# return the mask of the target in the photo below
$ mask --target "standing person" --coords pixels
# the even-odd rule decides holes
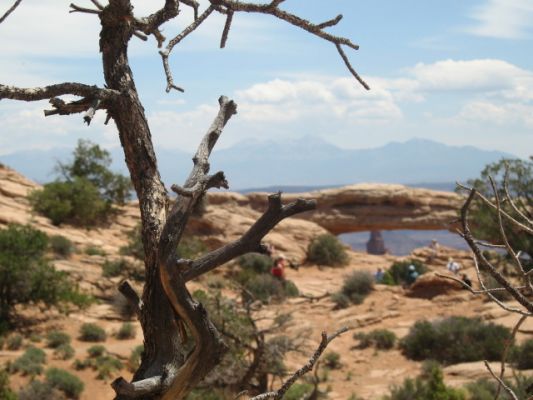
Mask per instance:
[[[273,266],[271,270],[271,275],[280,280],[284,280],[285,278],[285,258],[282,254],[276,258]]]
[[[376,273],[375,271],[374,278],[376,283],[382,283],[384,276],[384,272],[382,268],[378,267]]]
[[[408,287],[412,285],[417,279],[419,275],[417,271],[416,272],[416,268],[412,263],[408,268],[408,272],[406,282],[406,286]]]
[[[429,246],[428,246],[430,251],[429,256],[427,262],[430,263],[431,263],[436,260],[438,256],[439,248],[440,247],[436,239],[432,239],[432,240]]]

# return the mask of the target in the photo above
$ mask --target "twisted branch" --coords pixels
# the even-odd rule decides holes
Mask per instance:
[[[0,17],[0,23],[1,23],[17,8],[20,4],[22,0],[16,0],[14,4],[6,11],[2,17]]]

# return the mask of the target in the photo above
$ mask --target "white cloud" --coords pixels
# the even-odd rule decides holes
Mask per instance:
[[[458,118],[468,122],[496,124],[502,126],[510,126],[523,125],[529,129],[533,129],[533,105],[514,103],[498,104],[485,101],[474,101],[466,104],[458,114]]]
[[[509,39],[515,39],[531,37],[532,30],[531,21],[533,18],[533,2],[530,0],[487,0],[486,3],[474,10],[471,17],[477,21],[475,25],[466,30],[474,35],[498,38]]]
[[[409,70],[410,75],[417,81],[419,90],[424,91],[488,91],[511,88],[516,84],[517,80],[533,78],[533,73],[522,69],[505,61],[494,59],[460,60],[453,60],[449,59],[429,64],[419,63]]]

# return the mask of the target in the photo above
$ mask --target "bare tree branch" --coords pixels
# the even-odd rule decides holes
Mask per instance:
[[[305,200],[301,199],[282,207],[281,200],[281,193],[277,193],[269,196],[269,205],[266,211],[241,238],[201,257],[190,264],[183,272],[183,276],[186,281],[193,279],[241,255],[258,250],[265,235],[282,220],[298,213],[311,210],[317,207],[315,200]]]
[[[143,303],[139,296],[136,292],[131,286],[128,281],[124,280],[119,285],[118,289],[121,294],[126,298],[135,311],[137,316],[139,316],[143,306]]]
[[[174,89],[184,93],[184,89],[175,85],[173,80],[173,76],[169,65],[168,58],[173,48],[177,44],[195,30],[199,26],[204,22],[207,17],[214,11],[215,7],[211,5],[197,18],[186,28],[178,35],[171,40],[170,40],[165,49],[159,52],[162,58],[165,73],[167,80],[167,84],[166,91],[167,93]]]
[[[101,13],[101,9],[91,9],[83,7],[78,6],[73,3],[71,3],[69,7],[73,9],[68,12],[71,13],[78,12],[91,14],[95,14],[99,15]]]
[[[17,8],[20,4],[22,0],[16,0],[14,4],[6,11],[2,17],[0,17],[0,23],[1,23]]]
[[[522,316],[515,325],[512,331],[511,335],[507,340],[502,356],[501,363],[500,372],[497,391],[494,398],[498,399],[500,393],[504,376],[505,372],[505,365],[509,351],[513,343],[517,333],[521,325],[525,322],[528,317],[526,316]]]
[[[322,338],[320,344],[306,364],[292,374],[292,375],[278,390],[261,394],[250,399],[251,400],[258,400],[273,399],[277,400],[282,399],[284,395],[288,390],[297,380],[310,371],[311,371],[323,352],[332,340],[348,330],[348,328],[341,328],[329,337],[326,332],[322,332]]]
[[[354,77],[365,89],[369,90],[370,88],[358,74],[352,66],[342,48],[343,45],[356,50],[360,47],[347,38],[333,35],[324,31],[324,28],[336,25],[342,18],[342,14],[335,18],[320,24],[314,24],[294,14],[282,10],[277,7],[282,1],[273,1],[267,4],[262,4],[250,3],[232,0],[210,0],[211,5],[215,5],[218,12],[229,14],[235,12],[259,13],[272,15],[304,30],[336,45],[338,52],[349,70]]]
[[[198,13],[200,4],[195,0],[180,0],[180,2],[192,8],[193,8],[194,14],[194,19],[196,20],[198,17]]]
[[[510,222],[518,228],[530,234],[533,234],[533,227],[528,227],[530,226],[525,225],[518,221],[503,210],[501,210],[501,215],[506,218],[506,220]],[[470,188],[461,184],[458,184],[458,187],[465,190],[469,192],[469,193],[475,190],[475,195],[481,199],[485,204],[495,210],[497,208],[495,204],[488,199],[482,194],[478,191],[473,188]]]
[[[494,373],[488,362],[489,361],[484,360],[484,363],[487,369],[490,373],[499,383],[506,391],[512,398],[514,400],[519,400],[516,395],[510,387],[506,385],[504,381]]]
[[[232,10],[228,10],[225,24],[222,35],[220,44],[220,48],[225,48],[225,47],[228,37],[229,32],[231,28],[231,25],[234,13]]]
[[[29,101],[35,101],[49,99],[54,109],[44,111],[45,116],[58,115],[67,115],[87,111],[83,118],[88,125],[94,116],[97,109],[105,109],[118,98],[120,92],[109,89],[103,89],[93,86],[77,83],[62,83],[45,87],[29,88],[20,88],[12,86],[0,85],[0,99],[7,99]],[[83,97],[82,99],[67,103],[56,96],[73,95]]]
[[[474,259],[478,275],[478,279],[480,279],[478,264],[478,262],[509,292],[516,301],[526,309],[529,314],[533,313],[533,304],[509,283],[507,279],[488,261],[477,246],[469,228],[468,221],[468,211],[473,199],[477,194],[477,189],[471,189],[470,193],[461,210],[461,218],[464,237],[469,246],[475,255]],[[482,284],[483,289],[487,289],[483,285],[482,280],[480,280],[480,284]],[[492,297],[494,301],[499,302],[493,296]]]

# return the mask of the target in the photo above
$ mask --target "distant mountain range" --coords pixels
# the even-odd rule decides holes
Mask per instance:
[[[517,158],[510,154],[497,151],[488,151],[469,146],[451,146],[425,139],[414,139],[404,142],[392,142],[381,147],[366,149],[343,149],[315,137],[304,137],[300,139],[281,142],[252,140],[238,144],[230,148],[215,151],[211,158],[211,171],[224,170],[229,180],[231,189],[244,191],[249,188],[290,191],[299,191],[364,182],[398,183],[444,190],[452,189],[454,181],[463,181],[478,176],[484,165],[505,158]],[[26,151],[0,156],[0,161],[39,183],[54,180],[53,168],[58,160],[67,161],[73,149],[58,148],[45,151]],[[192,154],[180,150],[158,149],[157,154],[161,174],[166,184],[183,183],[192,165]],[[118,148],[111,151],[114,170],[126,173],[122,149]]]

